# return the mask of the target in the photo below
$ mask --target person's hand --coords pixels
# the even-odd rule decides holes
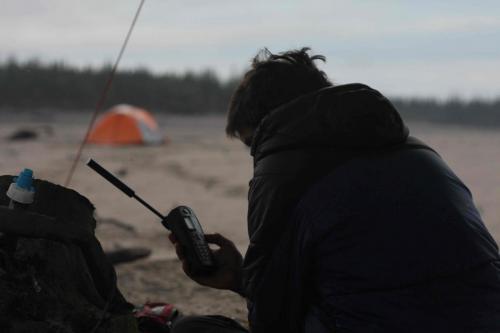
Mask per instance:
[[[182,262],[183,269],[187,276],[196,282],[202,285],[218,289],[228,289],[239,293],[241,284],[242,256],[232,241],[231,241],[219,234],[206,234],[205,237],[207,243],[216,245],[220,248],[212,251],[216,266],[215,270],[207,275],[194,275],[190,272],[188,263],[184,255],[182,247],[173,234],[169,234],[169,238],[174,245],[178,257]]]

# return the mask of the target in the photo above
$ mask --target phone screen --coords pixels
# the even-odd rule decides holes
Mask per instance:
[[[195,228],[192,221],[188,218],[186,217],[184,218],[187,228],[190,230],[194,230]]]

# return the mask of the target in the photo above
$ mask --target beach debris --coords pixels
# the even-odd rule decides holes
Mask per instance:
[[[5,194],[13,179],[13,176],[0,176],[0,233],[17,237],[16,248],[12,252],[0,245],[0,332],[56,332],[66,333],[81,332],[112,333],[119,332],[138,333],[136,321],[132,313],[133,307],[122,295],[116,284],[116,274],[94,234],[96,222],[93,216],[94,207],[87,199],[74,191],[45,181],[34,180],[35,200],[26,210],[12,210],[7,207],[10,200]]]
[[[121,221],[114,218],[98,218],[98,221],[97,226],[102,225],[111,225],[132,233],[136,233],[137,232],[135,227],[131,225]]]
[[[19,129],[15,131],[10,135],[6,138],[10,141],[24,141],[33,140],[37,139],[39,135],[38,134],[35,130],[31,129]]]
[[[111,264],[115,265],[130,262],[149,257],[152,253],[151,249],[143,247],[132,247],[128,248],[123,248],[107,251],[105,253],[107,257]]]
[[[117,170],[116,170],[115,174],[120,177],[125,177],[128,173],[128,169],[126,167],[122,167]]]

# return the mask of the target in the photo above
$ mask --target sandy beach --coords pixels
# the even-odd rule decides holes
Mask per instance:
[[[230,292],[213,290],[199,286],[183,275],[167,236],[167,231],[159,224],[159,219],[140,205],[120,192],[83,164],[90,156],[113,172],[117,174],[141,196],[164,214],[177,205],[188,205],[194,209],[207,233],[218,232],[233,240],[243,253],[248,243],[246,229],[246,198],[248,185],[252,172],[252,161],[248,151],[241,142],[227,139],[224,133],[225,120],[223,116],[209,116],[187,117],[159,115],[158,119],[162,131],[169,140],[167,145],[145,147],[141,146],[117,147],[88,145],[85,149],[75,174],[69,186],[87,197],[95,204],[98,220],[102,221],[97,230],[97,235],[106,250],[134,246],[152,248],[153,254],[147,259],[117,266],[120,288],[129,301],[139,304],[149,301],[160,301],[174,303],[185,313],[224,314],[244,322],[246,317],[244,299]],[[1,174],[16,174],[24,167],[33,168],[36,177],[63,185],[91,115],[71,112],[45,112],[14,114],[3,109],[0,114],[0,152],[3,157],[0,161]],[[488,228],[496,240],[500,240],[500,130],[441,126],[423,123],[409,123],[410,132],[435,148],[471,190]],[[25,141],[10,141],[6,138],[18,129],[30,129],[38,133],[38,139]],[[112,220],[118,221],[124,225],[116,225]]]

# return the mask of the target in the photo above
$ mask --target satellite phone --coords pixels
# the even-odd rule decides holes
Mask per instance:
[[[86,164],[104,178],[128,196],[134,198],[160,218],[163,226],[172,232],[182,246],[185,255],[191,272],[196,275],[202,275],[210,273],[215,267],[214,259],[206,241],[202,228],[193,210],[186,206],[179,206],[170,211],[168,215],[164,216],[141,198],[129,187],[91,158]]]

